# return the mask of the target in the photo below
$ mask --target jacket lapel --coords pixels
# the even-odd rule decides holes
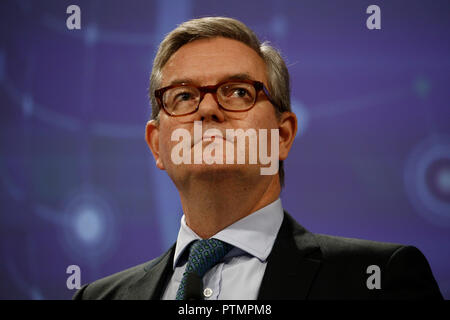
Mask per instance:
[[[261,285],[258,297],[259,300],[280,299],[307,299],[310,288],[321,263],[321,253],[320,248],[316,242],[313,234],[309,232],[301,226],[285,211],[283,222],[274,244],[271,254],[269,255],[266,270]]]
[[[281,299],[307,299],[310,288],[321,263],[321,251],[314,238],[313,234],[309,232],[301,226],[285,211],[283,222],[276,239],[272,251],[269,256],[267,266],[263,278],[258,296],[258,300]],[[173,271],[172,266],[175,249],[174,244],[164,255],[144,267],[145,274],[130,286],[127,292],[121,299],[139,300],[160,299],[166,284]]]
[[[175,245],[173,245],[164,255],[144,267],[145,274],[129,287],[128,290],[123,299],[136,300],[159,300],[163,294],[163,290],[167,281],[172,273],[172,266],[175,249]]]

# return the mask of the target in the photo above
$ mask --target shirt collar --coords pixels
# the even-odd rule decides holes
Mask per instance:
[[[283,210],[281,200],[279,197],[277,200],[266,206],[237,221],[219,232],[212,237],[230,244],[256,257],[262,261],[266,260],[272,248],[283,219]],[[193,241],[202,239],[194,231],[187,226],[184,214],[181,219],[181,224],[176,244],[173,266],[174,270],[180,258],[184,251],[189,245]]]

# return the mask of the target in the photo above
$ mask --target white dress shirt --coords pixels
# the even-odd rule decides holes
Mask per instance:
[[[256,300],[267,263],[267,258],[271,251],[283,219],[283,210],[280,198],[265,207],[239,220],[211,237],[233,245],[233,249],[226,255],[222,261],[206,272],[203,278],[203,295],[206,300]],[[181,224],[177,240],[173,264],[174,272],[168,284],[162,297],[163,300],[174,300],[186,267],[188,254],[182,254],[192,241],[201,240],[199,236],[187,226],[184,214],[181,219]]]

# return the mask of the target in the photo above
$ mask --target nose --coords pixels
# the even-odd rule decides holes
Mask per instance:
[[[195,121],[210,121],[223,122],[225,119],[224,110],[220,108],[219,104],[212,93],[206,93],[203,98],[200,102],[198,111],[195,113],[196,117]]]

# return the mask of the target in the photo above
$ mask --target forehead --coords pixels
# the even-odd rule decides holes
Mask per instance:
[[[267,86],[266,71],[265,63],[262,58],[251,48],[243,43],[236,40],[221,38],[214,38],[210,39],[203,39],[194,41],[183,46],[173,54],[162,69],[162,86],[166,86],[181,80],[188,80],[198,85],[211,85],[237,74],[244,74],[254,80],[263,81]]]

